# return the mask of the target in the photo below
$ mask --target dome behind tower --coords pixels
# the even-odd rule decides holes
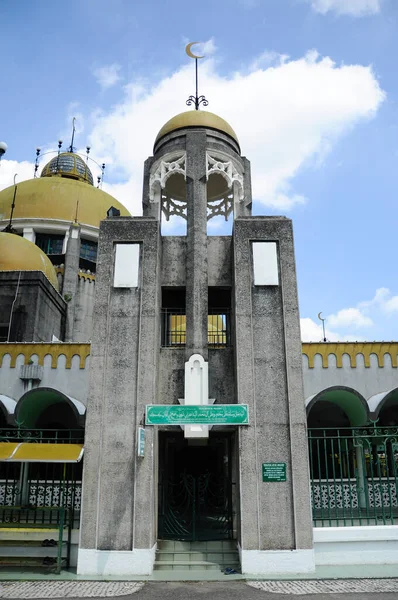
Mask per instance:
[[[181,129],[198,127],[202,127],[219,131],[229,136],[239,145],[238,137],[232,127],[223,119],[217,115],[207,111],[194,110],[181,113],[170,119],[160,130],[155,141],[155,147],[159,140],[171,132]]]
[[[44,167],[41,174],[41,177],[49,177],[57,175],[60,176],[75,179],[93,185],[93,177],[91,171],[85,161],[77,154],[70,152],[63,152],[51,159]]]
[[[51,283],[58,292],[59,288],[56,272],[53,265],[47,256],[38,246],[21,236],[9,233],[0,232],[0,271],[41,271]]]
[[[112,196],[104,191],[93,186],[65,177],[44,177],[24,181],[18,184],[15,206],[13,215],[14,225],[17,219],[47,219],[65,221],[69,224],[76,220],[82,225],[90,225],[98,228],[101,220],[106,218],[108,209],[113,206],[120,210],[122,216],[130,216],[129,211]],[[0,219],[9,220],[10,213],[14,192],[14,185],[0,191]]]

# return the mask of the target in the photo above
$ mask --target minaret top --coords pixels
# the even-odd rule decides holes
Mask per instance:
[[[220,131],[230,137],[239,145],[239,141],[235,132],[229,124],[225,120],[213,113],[206,111],[193,110],[181,113],[175,116],[167,122],[160,130],[155,141],[155,147],[161,138],[174,131],[189,128],[196,128],[201,127]]]

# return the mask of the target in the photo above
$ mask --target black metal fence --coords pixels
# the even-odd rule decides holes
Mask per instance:
[[[398,427],[379,427],[373,425],[369,427],[337,429],[309,429],[308,433],[311,485],[311,495],[314,526],[322,526],[385,525],[398,523],[398,500],[397,496],[398,470]]]
[[[17,516],[22,514],[27,518],[46,524],[50,514],[51,519],[60,517],[60,511],[48,509],[67,508],[71,526],[79,527],[81,500],[82,462],[77,463],[47,462],[15,462],[7,461],[0,461],[0,525],[8,522],[15,523]],[[6,428],[0,430],[0,442],[42,444],[70,444],[77,443],[82,444],[84,440],[84,429],[65,430]]]

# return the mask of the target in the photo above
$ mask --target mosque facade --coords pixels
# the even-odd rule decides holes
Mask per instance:
[[[40,176],[0,191],[0,497],[0,565],[77,569],[80,575],[149,576],[154,570],[217,569],[264,575],[310,573],[319,565],[396,563],[398,554],[397,499],[398,417],[398,343],[301,343],[292,221],[284,217],[252,216],[250,161],[242,156],[237,135],[228,123],[210,112],[195,110],[179,114],[163,126],[155,141],[153,155],[145,161],[141,217],[133,216],[114,198],[95,186],[88,162],[73,151],[59,152],[44,167]],[[233,220],[232,235],[208,236],[208,221],[218,216]],[[186,235],[162,235],[161,221],[176,216],[186,221]]]

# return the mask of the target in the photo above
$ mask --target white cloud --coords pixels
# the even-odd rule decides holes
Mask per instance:
[[[0,190],[13,185],[14,179],[14,175],[16,175],[16,183],[20,182],[24,180],[33,178],[34,174],[34,164],[27,161],[23,161],[19,162],[14,160],[8,160],[3,158],[0,163]]]
[[[119,73],[121,66],[116,63],[115,63],[101,67],[94,69],[93,74],[101,88],[105,90],[113,86],[120,81],[121,77]]]
[[[201,61],[200,78],[200,93],[204,93],[209,101],[209,109],[223,117],[233,126],[240,140],[242,151],[251,161],[253,197],[264,206],[276,208],[282,213],[308,201],[294,186],[294,177],[300,170],[322,160],[338,139],[356,125],[375,115],[385,96],[370,66],[352,65],[337,65],[328,57],[323,58],[313,49],[300,59],[292,60],[285,56],[272,55],[272,64],[267,63],[267,57],[263,54],[246,69],[227,75],[219,73],[216,61],[212,58]],[[78,119],[84,124],[85,140],[91,147],[90,157],[107,165],[104,189],[115,196],[134,214],[141,214],[143,161],[152,153],[154,139],[161,126],[180,110],[186,110],[185,99],[195,90],[192,60],[155,84],[138,80],[131,80],[123,89],[120,102],[106,111],[99,107],[91,114]],[[3,169],[0,179],[0,188],[13,182],[10,174]],[[31,177],[31,173],[14,166],[21,178]],[[209,51],[215,48],[215,43],[211,40],[203,45]]]
[[[381,6],[381,0],[310,0],[313,9],[317,12],[324,14],[328,13],[329,11],[337,13],[339,15],[348,15],[358,17],[374,14],[380,12]]]
[[[324,338],[322,325],[313,321],[311,318],[300,318],[301,338],[303,342],[322,342]],[[340,333],[331,329],[327,326],[325,329],[325,337],[328,342],[359,341],[365,341],[364,336],[359,336],[355,333]]]
[[[388,332],[385,339],[391,339],[391,327],[388,323],[388,318],[395,318],[398,308],[398,295],[393,295],[388,288],[383,287],[376,290],[374,297],[372,299],[359,302],[356,307],[344,308],[329,316],[325,319],[326,331],[326,336],[328,341],[370,341],[375,339],[374,331],[377,326],[383,328]],[[309,318],[303,318],[301,321],[302,341],[312,341],[317,342],[323,339],[322,325]],[[361,336],[358,336],[357,331],[363,330]]]
[[[369,301],[362,302],[359,306],[364,307],[369,309],[376,308],[389,315],[398,311],[398,295],[393,296],[391,292],[388,288],[380,288],[376,290],[375,295],[373,299]]]
[[[373,322],[371,318],[363,314],[360,309],[356,308],[345,308],[347,309],[342,309],[335,314],[330,315],[327,320],[328,324],[331,328],[336,328],[345,327],[343,328],[352,327],[356,329],[373,326]]]
[[[355,65],[338,66],[329,58],[320,58],[314,50],[301,59],[289,60],[285,57],[271,67],[252,69],[221,76],[213,59],[201,61],[200,93],[204,93],[209,101],[209,109],[225,118],[237,132],[243,152],[251,160],[254,198],[266,206],[284,211],[304,202],[305,198],[293,187],[293,179],[299,170],[312,161],[322,159],[337,139],[359,122],[374,115],[385,97],[370,67]],[[118,176],[141,185],[143,160],[152,153],[154,138],[162,125],[180,109],[185,110],[184,101],[193,91],[194,83],[191,64],[187,64],[154,85],[132,80],[125,88],[125,94],[120,103],[107,112],[99,110],[92,116],[90,146],[100,156],[107,153],[114,169],[118,168]],[[128,208],[139,215],[141,195],[137,194],[128,200]]]

